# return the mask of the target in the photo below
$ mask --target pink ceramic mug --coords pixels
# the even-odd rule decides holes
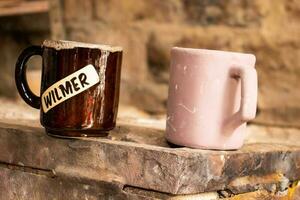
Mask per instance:
[[[243,144],[246,128],[246,123],[255,118],[257,101],[257,74],[255,68],[255,56],[251,54],[236,53],[230,52],[211,50],[183,48],[174,47],[171,51],[171,64],[167,116],[166,139],[170,142],[178,145],[196,148],[228,150],[240,148]]]

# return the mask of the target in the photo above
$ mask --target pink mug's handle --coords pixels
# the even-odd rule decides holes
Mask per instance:
[[[239,77],[241,80],[241,103],[239,113],[239,117],[242,122],[246,122],[251,120],[255,118],[256,114],[258,89],[258,82],[256,69],[253,67],[235,65],[233,68],[232,75],[235,77]]]

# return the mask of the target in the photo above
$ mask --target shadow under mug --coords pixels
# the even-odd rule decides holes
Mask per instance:
[[[40,122],[45,128],[48,134],[61,137],[100,136],[106,136],[108,131],[115,127],[118,107],[122,56],[122,48],[105,45],[100,45],[58,40],[60,41],[49,40],[45,40],[41,46],[31,46],[25,49],[20,55],[17,61],[15,71],[15,79],[17,88],[21,96],[28,105],[41,110],[40,115]],[[29,88],[26,78],[26,64],[30,57],[36,55],[42,56],[41,97],[36,96]]]

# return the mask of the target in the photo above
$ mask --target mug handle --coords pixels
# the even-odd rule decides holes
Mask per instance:
[[[241,121],[243,122],[247,122],[255,118],[256,114],[258,90],[258,81],[256,69],[253,67],[243,66],[239,66],[237,65],[233,67],[232,76],[237,77],[241,79],[241,97],[240,110],[238,111],[238,115]]]
[[[30,46],[22,51],[22,53],[20,54],[16,63],[15,70],[15,82],[19,93],[25,102],[31,106],[37,109],[41,108],[40,107],[40,97],[36,96],[31,90],[28,85],[26,74],[26,70],[27,66],[26,64],[30,57],[35,56],[33,55],[38,55],[42,56],[43,52],[43,50],[41,46]]]

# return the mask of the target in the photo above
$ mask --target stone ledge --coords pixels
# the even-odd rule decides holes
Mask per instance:
[[[220,151],[198,150],[186,148],[169,148],[163,137],[163,131],[130,125],[122,125],[111,132],[108,138],[59,139],[47,136],[42,128],[0,123],[0,162],[21,166],[31,167],[42,170],[49,170],[60,177],[80,177],[98,182],[116,182],[120,187],[129,186],[147,189],[170,194],[195,194],[205,192],[224,190],[230,190],[235,194],[253,191],[260,189],[281,191],[283,188],[282,184],[287,184],[291,181],[300,179],[300,147],[288,145],[260,143],[254,144],[247,144],[239,151]],[[264,182],[261,177],[270,177]]]
[[[300,188],[296,187],[280,193],[274,193],[263,190],[258,190],[251,192],[235,195],[230,195],[230,197],[224,197],[217,192],[213,192],[187,195],[173,195],[149,190],[145,190],[128,186],[122,188],[122,187],[114,182],[102,182],[84,179],[78,177],[75,179],[71,177],[62,177],[54,175],[54,176],[48,174],[35,172],[24,171],[20,168],[11,168],[0,163],[0,199],[15,199],[24,200],[30,199],[34,200],[45,199],[73,199],[80,200],[89,199],[91,200],[96,199],[139,200],[190,200],[194,199],[209,200],[288,200],[297,200],[299,197]]]
[[[106,199],[130,199],[137,200],[145,197],[128,193],[127,193],[120,188],[112,182],[103,182],[81,179],[82,178],[75,179],[68,177],[51,177],[35,173],[23,172],[19,170],[11,169],[4,168],[0,166],[0,199],[30,199],[34,200],[47,199]],[[149,197],[144,199],[153,199]]]

